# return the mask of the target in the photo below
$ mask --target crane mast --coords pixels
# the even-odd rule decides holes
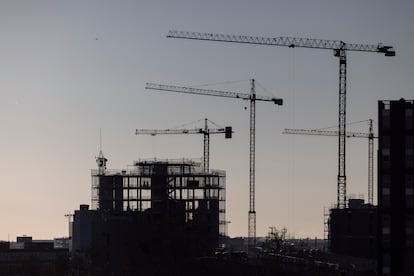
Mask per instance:
[[[256,108],[255,101],[265,101],[272,102],[277,105],[283,105],[283,99],[261,96],[257,96],[255,92],[255,82],[252,78],[250,93],[239,93],[226,91],[202,89],[196,88],[177,86],[159,84],[147,83],[145,88],[150,89],[175,92],[193,94],[213,96],[232,98],[246,100],[250,100],[250,129],[249,166],[250,170],[249,177],[249,200],[248,223],[248,236],[249,248],[255,247],[256,241],[256,222],[255,199],[255,122]]]
[[[362,44],[348,43],[338,40],[313,39],[307,38],[286,37],[282,36],[278,37],[265,37],[238,35],[180,31],[173,30],[168,32],[167,38],[176,38],[225,42],[262,45],[279,46],[285,46],[291,48],[297,47],[319,49],[329,49],[334,50],[334,56],[339,57],[339,101],[338,124],[339,135],[338,136],[338,164],[337,187],[337,207],[342,209],[346,207],[346,139],[345,135],[346,131],[346,84],[347,64],[346,51],[372,52],[381,53],[387,56],[395,56],[395,52],[392,46],[386,46],[380,43],[376,44]]]
[[[249,163],[250,161],[249,170],[249,200],[248,223],[248,235],[249,239],[248,243],[250,248],[256,245],[256,222],[255,199],[255,128],[256,120],[255,116],[256,112],[255,97],[256,99],[255,88],[255,83],[253,78],[251,81],[251,88],[250,93],[251,97],[250,102],[250,134]]]
[[[374,141],[373,143],[374,138],[378,137],[374,137],[373,130],[373,121],[371,118],[369,121],[369,131],[368,144],[369,142],[368,149],[368,203],[373,204],[373,181],[374,173],[373,174],[374,167],[374,163],[373,159],[374,153],[373,147]]]
[[[204,128],[186,129],[165,129],[161,130],[149,129],[136,129],[135,135],[146,134],[154,136],[160,134],[203,134],[203,166],[204,172],[209,172],[209,158],[210,138],[210,134],[220,134],[224,133],[226,139],[232,137],[232,127],[228,126],[223,128],[208,128],[208,120],[206,117],[204,120]]]
[[[345,135],[346,131],[346,72],[347,68],[346,51],[342,49],[343,45],[341,49],[336,51],[335,56],[339,57],[339,96],[338,127],[339,131],[338,140],[338,164],[337,187],[337,208],[341,209],[346,207],[346,145],[346,139]]]
[[[374,169],[373,162],[373,141],[375,137],[373,133],[372,120],[373,119],[369,119],[369,133],[355,132],[346,132],[345,135],[346,138],[368,138],[368,203],[373,205],[373,167]],[[285,128],[282,134],[292,134],[307,135],[330,136],[339,136],[339,131],[314,130],[300,129],[289,129]]]
[[[209,155],[210,149],[209,151],[210,145],[210,138],[208,126],[207,121],[207,117],[205,120],[205,124],[203,134],[203,142],[204,140],[203,147],[203,167],[205,172],[209,172]]]

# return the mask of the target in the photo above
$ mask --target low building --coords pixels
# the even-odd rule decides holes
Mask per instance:
[[[330,209],[329,228],[329,237],[330,251],[333,253],[364,258],[375,259],[377,251],[376,243],[377,233],[377,208],[370,204],[364,204],[364,200],[360,199],[349,199],[349,208],[339,209]]]
[[[62,275],[68,270],[69,258],[69,250],[64,248],[54,248],[54,241],[37,240],[33,240],[32,237],[22,236],[24,237],[17,237],[17,242],[0,242],[0,275]]]

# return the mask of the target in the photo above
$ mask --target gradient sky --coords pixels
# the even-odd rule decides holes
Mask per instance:
[[[375,44],[381,42],[395,46],[397,56],[392,58],[373,53],[348,53],[348,75],[347,122],[353,122],[372,118],[377,121],[377,101],[381,99],[414,99],[414,34],[414,1],[367,0],[363,1],[302,0],[268,1],[227,0],[121,1],[28,1],[0,0],[0,165],[1,171],[0,240],[14,239],[18,235],[27,234],[39,239],[67,236],[67,220],[63,215],[90,201],[90,169],[95,168],[95,157],[99,151],[99,128],[103,134],[103,152],[109,160],[108,168],[122,169],[139,158],[177,158],[202,156],[202,136],[135,136],[135,128],[169,128],[206,117],[222,126],[231,125],[234,129],[234,138],[229,141],[218,135],[211,137],[210,167],[227,170],[227,215],[230,236],[247,236],[248,186],[249,115],[246,102],[229,99],[144,90],[145,81],[188,86],[254,78],[275,96],[285,99],[285,105],[280,107],[267,103],[257,103],[256,159],[256,187],[257,235],[265,235],[269,226],[285,227],[297,237],[323,237],[323,209],[336,201],[337,139],[333,137],[294,136],[282,135],[283,128],[320,128],[337,125],[338,95],[338,61],[330,50],[321,50],[219,43],[165,38],[169,29],[264,36],[291,36],[341,40],[348,42]],[[347,158],[348,194],[367,194],[367,140],[355,139],[347,142]],[[208,88],[250,93],[248,81],[237,84],[212,86]],[[349,126],[347,130],[368,131],[367,123]],[[258,88],[256,93],[267,95],[265,90]]]

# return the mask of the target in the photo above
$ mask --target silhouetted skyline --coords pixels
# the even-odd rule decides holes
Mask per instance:
[[[240,45],[167,39],[166,35],[169,29],[264,36],[269,37],[283,35],[301,37],[342,40],[348,42],[375,44],[381,42],[394,46],[398,54],[391,59],[372,54],[348,53],[348,75],[347,122],[373,119],[377,130],[377,100],[412,98],[414,55],[412,51],[414,20],[411,15],[414,5],[411,1],[348,1],[343,3],[328,1],[231,1],[135,1],[111,2],[93,1],[43,1],[29,2],[1,1],[0,6],[0,31],[2,38],[0,49],[0,86],[1,166],[3,174],[0,186],[2,190],[0,240],[24,234],[45,238],[67,235],[67,219],[63,216],[83,203],[90,204],[90,169],[96,168],[94,157],[99,154],[99,129],[102,128],[102,149],[108,160],[108,168],[123,168],[133,160],[141,158],[202,158],[202,139],[192,136],[135,136],[135,129],[165,129],[206,117],[223,126],[232,125],[234,132],[232,140],[211,137],[210,168],[226,170],[226,197],[230,236],[247,236],[249,127],[247,103],[223,99],[145,91],[145,82],[173,84],[187,86],[255,78],[258,83],[257,94],[269,95],[261,86],[272,92],[272,96],[285,99],[283,108],[257,103],[256,156],[256,188],[257,236],[265,236],[269,226],[284,227],[299,237],[323,236],[323,207],[336,202],[337,138],[281,135],[284,127],[313,129],[337,125],[338,97],[338,61],[329,51]],[[367,194],[367,142],[362,139],[347,141],[348,194]],[[249,81],[240,83],[220,84],[209,88],[249,93]],[[349,126],[348,130],[368,132],[368,125]]]

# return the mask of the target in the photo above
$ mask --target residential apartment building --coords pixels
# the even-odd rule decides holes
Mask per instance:
[[[414,173],[414,101],[409,101],[403,99],[395,101],[379,101],[379,128],[378,173],[378,275],[414,275],[414,214],[413,201]]]

